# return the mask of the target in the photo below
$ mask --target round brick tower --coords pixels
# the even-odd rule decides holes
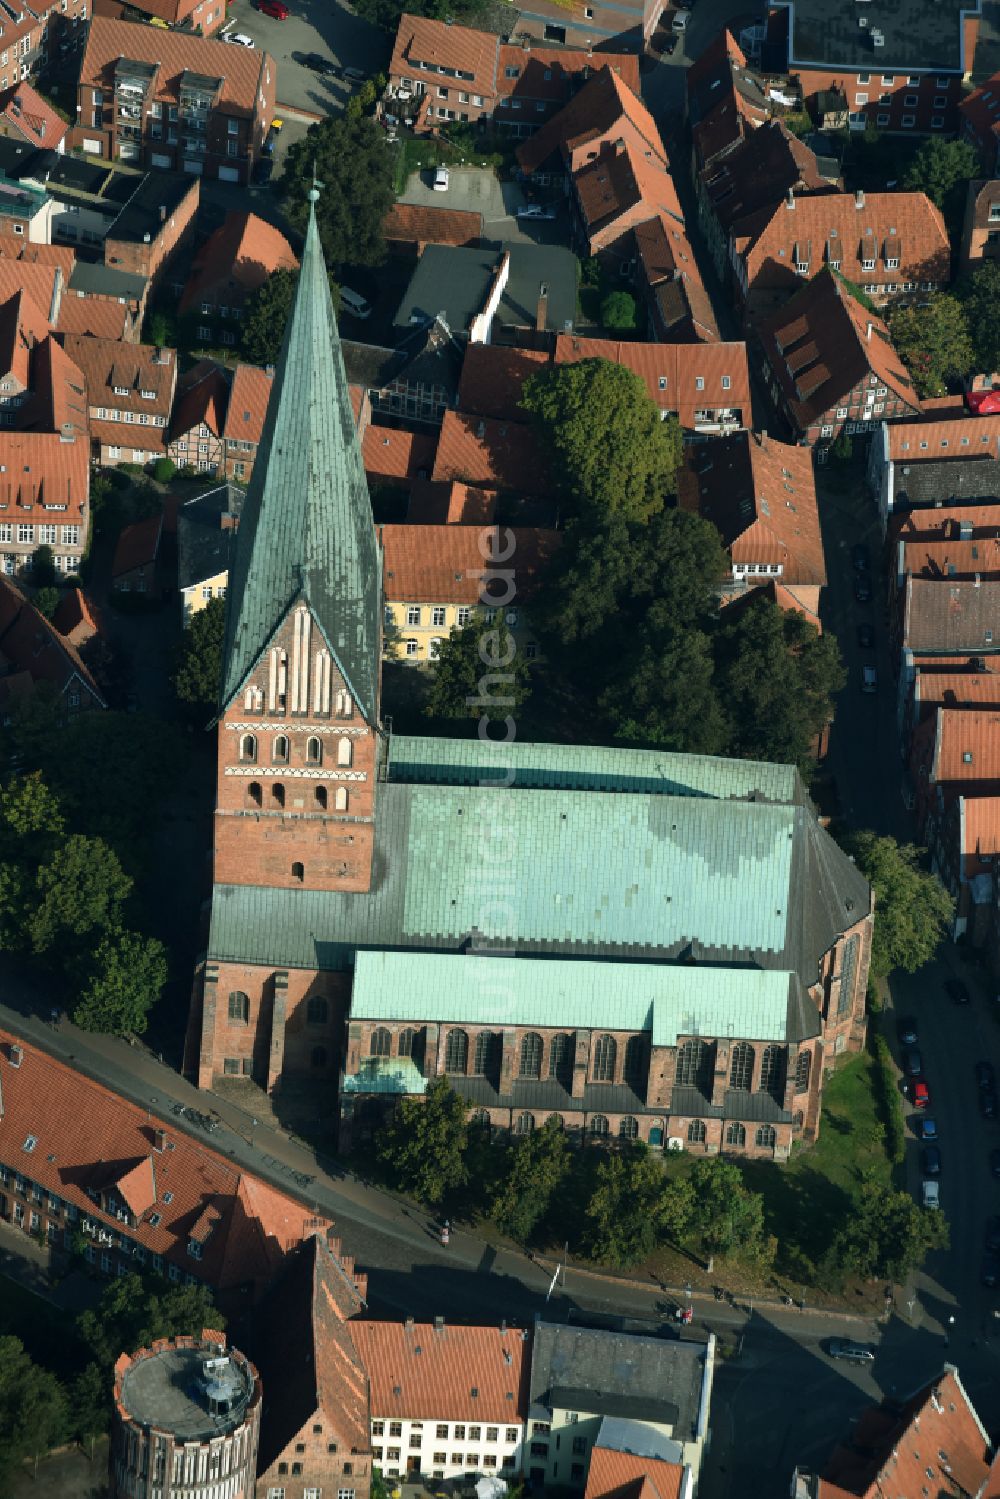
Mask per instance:
[[[114,1410],[109,1461],[111,1499],[180,1499],[254,1499],[261,1406],[261,1383],[255,1367],[238,1350],[228,1349],[223,1333],[205,1329],[200,1335],[159,1340],[131,1355],[123,1354],[115,1365]]]

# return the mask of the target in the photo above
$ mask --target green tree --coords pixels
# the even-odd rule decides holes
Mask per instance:
[[[55,586],[57,580],[57,575],[52,547],[46,544],[42,544],[33,552],[31,564],[32,582],[39,587]]]
[[[653,639],[643,630],[632,653],[621,660],[619,678],[599,696],[599,705],[617,739],[634,746],[665,749],[684,753],[716,755],[725,752],[729,733],[716,688],[714,659],[710,637],[699,629],[690,629]]]
[[[110,1368],[105,1372],[97,1363],[91,1362],[74,1380],[69,1391],[70,1424],[73,1435],[82,1444],[89,1444],[92,1461],[96,1439],[104,1435],[108,1428],[110,1416]]]
[[[500,1230],[520,1243],[527,1243],[548,1212],[554,1195],[567,1176],[570,1166],[570,1151],[563,1122],[559,1116],[549,1116],[542,1128],[518,1139],[509,1155],[508,1168],[495,1194],[490,1207],[490,1215]]]
[[[900,307],[889,314],[889,330],[896,349],[906,365],[918,394],[923,398],[944,396],[949,382],[957,381],[973,367],[974,351],[965,308],[957,297],[948,293],[932,293],[918,306]]]
[[[842,840],[845,851],[851,855],[871,885],[875,899],[875,915],[870,968],[873,978],[885,977],[896,968],[912,973],[931,961],[948,930],[954,911],[954,901],[937,875],[920,866],[925,850],[912,845],[900,845],[891,837],[865,830],[851,834]]]
[[[488,8],[488,0],[428,0],[358,0],[353,9],[364,19],[390,33],[395,34],[402,13],[421,15],[447,21],[455,20],[472,27]]]
[[[155,481],[162,484],[169,483],[174,477],[176,473],[176,465],[169,457],[163,456],[156,459],[152,466],[152,476]]]
[[[829,1259],[838,1268],[871,1279],[902,1281],[922,1264],[929,1251],[948,1247],[948,1222],[941,1211],[921,1208],[908,1191],[888,1188],[881,1176],[871,1174],[866,1176],[831,1246]]]
[[[439,1205],[449,1193],[466,1182],[467,1172],[464,1156],[468,1140],[467,1105],[451,1088],[445,1078],[439,1077],[428,1085],[424,1099],[401,1099],[390,1117],[377,1133],[376,1146],[378,1159],[392,1171],[401,1190],[431,1206]]]
[[[973,360],[966,369],[973,368],[980,372],[992,372],[1000,369],[1000,261],[986,260],[961,282],[955,290],[962,301],[973,345]]]
[[[168,976],[166,950],[159,940],[124,930],[106,932],[93,951],[79,967],[80,988],[73,1014],[73,1023],[85,1030],[122,1036],[143,1034],[147,1028],[149,1011],[159,998]]]
[[[119,922],[123,905],[132,888],[132,881],[122,868],[117,856],[102,840],[75,834],[69,836],[38,871],[36,883],[36,906],[30,921],[30,935],[34,952],[44,954],[58,947],[61,955],[70,956]]]
[[[532,414],[538,434],[549,454],[558,485],[571,510],[603,517],[615,513],[632,520],[643,520],[662,509],[667,496],[672,494],[682,451],[680,428],[673,416],[663,421],[642,380],[630,370],[604,359],[586,359],[576,363],[553,366],[531,377],[525,384],[522,405]]]
[[[304,234],[308,218],[307,192],[315,175],[323,185],[316,207],[316,219],[328,265],[377,266],[385,259],[384,219],[395,198],[393,183],[393,161],[383,130],[372,118],[343,116],[326,118],[311,126],[304,137],[289,147],[280,186],[284,208],[290,223]]]
[[[209,1288],[201,1283],[189,1286],[172,1285],[155,1276],[144,1277],[134,1272],[108,1282],[96,1308],[89,1308],[78,1314],[76,1325],[81,1339],[92,1355],[99,1369],[110,1370],[122,1352],[133,1352],[159,1338],[199,1334],[205,1328],[225,1330],[226,1319],[214,1304]]]
[[[610,331],[634,331],[638,324],[638,305],[635,298],[628,292],[620,289],[611,292],[601,301],[600,312],[600,320],[603,327]]]
[[[696,1160],[691,1173],[693,1205],[688,1231],[707,1253],[757,1260],[767,1257],[769,1244],[764,1233],[763,1199],[760,1194],[748,1190],[738,1167],[718,1156]]]
[[[962,225],[968,181],[981,173],[977,151],[966,141],[929,137],[915,154],[902,179],[902,186],[905,191],[925,192],[942,212],[950,232],[957,235]]]
[[[222,677],[222,658],[225,634],[225,600],[213,598],[200,610],[193,614],[185,628],[179,650],[179,657],[173,680],[177,697],[198,718],[205,720],[218,708]]]
[[[722,616],[716,642],[716,682],[729,722],[728,753],[747,758],[797,764],[805,770],[812,764],[814,740],[833,716],[833,698],[847,679],[834,635],[821,635],[798,611],[784,611],[769,599],[759,598]]]
[[[483,719],[501,722],[510,717],[516,719],[531,691],[530,667],[514,636],[503,622],[501,610],[492,624],[479,614],[465,627],[456,627],[440,642],[433,681],[424,708],[427,717],[454,719]]]
[[[47,585],[38,589],[33,598],[34,605],[45,618],[51,620],[60,601],[61,597],[60,589],[53,585]]]
[[[11,1336],[0,1337],[0,1469],[10,1474],[24,1458],[41,1456],[62,1440],[68,1425],[65,1395],[56,1377],[33,1363],[18,1338]]]
[[[280,269],[268,277],[248,300],[242,327],[242,351],[245,359],[252,364],[263,366],[276,363],[280,352],[292,307],[298,272]]]
[[[636,1144],[624,1150],[606,1153],[597,1168],[595,1184],[587,1205],[584,1247],[591,1257],[616,1268],[628,1268],[647,1258],[656,1245],[663,1217],[664,1175],[660,1162],[650,1155],[644,1144]]]

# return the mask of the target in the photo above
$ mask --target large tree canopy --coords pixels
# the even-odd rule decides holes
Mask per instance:
[[[330,267],[379,265],[385,258],[384,219],[394,200],[393,165],[383,129],[370,117],[353,117],[346,115],[326,118],[311,126],[304,137],[289,147],[281,183],[283,206],[291,224],[304,233],[308,219],[309,202],[306,194],[315,176],[323,185],[315,211],[325,256]]]
[[[962,223],[968,181],[980,173],[978,154],[969,142],[932,137],[924,142],[914,156],[903,177],[902,186],[907,191],[924,192],[941,209],[950,232],[957,233]]]
[[[918,394],[924,398],[945,396],[949,382],[956,382],[971,370],[974,360],[974,351],[965,309],[957,297],[946,293],[932,293],[917,306],[899,308],[889,315],[889,327],[895,347],[905,363]]]
[[[541,439],[551,455],[554,473],[569,507],[575,512],[609,517],[616,513],[630,520],[643,520],[663,508],[665,498],[673,493],[675,476],[681,457],[681,433],[675,418],[662,419],[642,380],[626,368],[598,358],[547,368],[525,382],[523,404],[534,417]]]
[[[957,293],[962,301],[973,346],[973,359],[977,372],[990,372],[1000,369],[1000,263],[987,259],[957,286]]]
[[[489,622],[484,615],[478,615],[465,627],[456,627],[440,642],[435,673],[424,711],[428,717],[437,718],[503,721],[509,717],[515,719],[531,691],[530,670],[523,651],[503,621],[501,610],[495,621]]]
[[[222,661],[225,627],[225,601],[214,597],[206,606],[192,616],[183,633],[174,683],[177,698],[205,723],[218,705],[221,684]]]
[[[851,854],[872,886],[875,897],[875,917],[871,957],[871,973],[876,977],[885,977],[897,967],[913,973],[933,958],[947,931],[954,909],[954,903],[938,876],[920,867],[924,850],[911,845],[900,845],[893,838],[865,830],[851,834],[843,840],[846,851]]]

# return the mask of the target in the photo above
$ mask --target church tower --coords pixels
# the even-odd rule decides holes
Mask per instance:
[[[318,190],[313,188],[298,287],[277,368],[265,427],[243,509],[229,579],[220,712],[214,846],[215,883],[359,892],[371,885],[379,726],[381,631],[381,561],[315,213]]]

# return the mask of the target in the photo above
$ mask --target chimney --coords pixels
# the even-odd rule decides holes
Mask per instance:
[[[621,156],[625,154],[625,142],[624,138],[620,137],[614,142],[614,151],[616,156]]]
[[[272,364],[268,364],[264,367],[264,371],[268,378],[273,380],[275,373],[275,366]]]
[[[863,189],[857,189],[855,193],[855,205],[858,210],[863,209],[865,205],[865,195]]]
[[[405,1320],[405,1326],[407,1331],[412,1331],[415,1324],[413,1316],[408,1316]]]
[[[794,210],[796,205],[795,202],[795,197],[792,186],[789,186],[786,194],[786,207],[790,210]]]
[[[166,205],[160,205],[159,212],[160,222],[163,223],[166,221],[167,213]]]
[[[20,1068],[23,1060],[23,1049],[18,1043],[11,1043],[9,1050],[9,1063],[12,1068]]]
[[[866,340],[870,341],[873,329],[873,324],[871,320],[868,320],[866,326]]]
[[[435,1333],[439,1334],[443,1334],[445,1325],[445,1320],[443,1316],[439,1315],[434,1317],[434,1323]]]
[[[535,326],[536,332],[544,333],[547,322],[547,298],[548,292],[547,283],[540,283],[536,309]]]
[[[154,1132],[154,1146],[155,1150],[162,1153],[166,1148],[166,1134],[165,1130],[161,1128],[157,1128]]]

